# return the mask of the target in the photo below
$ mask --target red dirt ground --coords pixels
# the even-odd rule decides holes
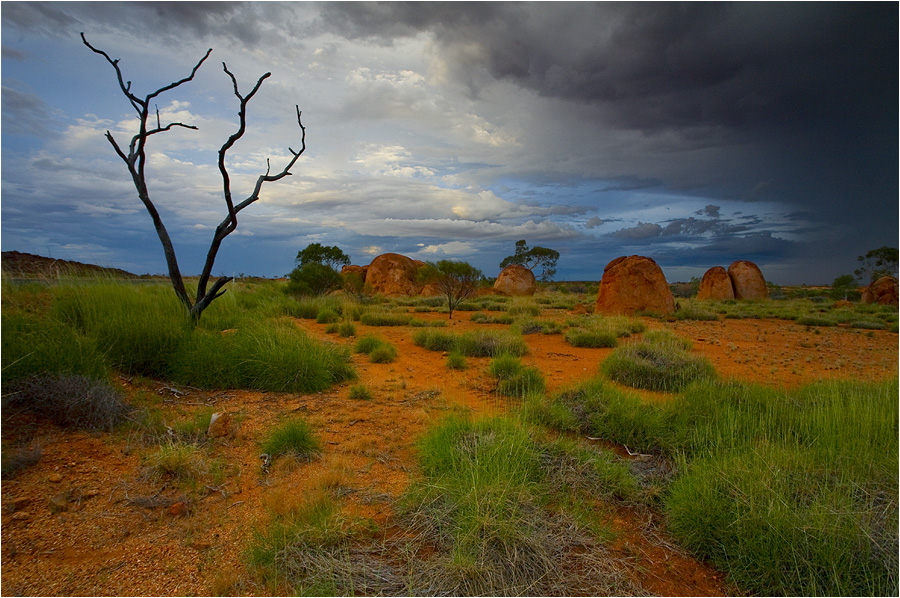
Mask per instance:
[[[26,436],[43,448],[41,461],[2,484],[2,593],[56,595],[145,595],[272,594],[280,589],[258,584],[246,570],[242,554],[253,533],[271,516],[321,489],[342,488],[348,509],[388,525],[392,500],[403,492],[415,470],[415,440],[431,424],[450,412],[503,413],[516,402],[496,395],[486,371],[488,359],[471,359],[465,372],[447,370],[444,355],[414,346],[410,327],[372,328],[357,324],[357,335],[376,334],[397,346],[399,358],[392,364],[370,364],[365,355],[353,355],[360,379],[317,394],[303,395],[239,391],[208,392],[182,388],[183,395],[158,382],[123,378],[119,382],[135,402],[162,404],[171,420],[189,419],[194,412],[212,407],[235,414],[241,425],[236,437],[216,440],[210,456],[229,465],[221,485],[194,490],[151,479],[144,458],[152,449],[142,447],[133,433],[96,434],[67,431],[45,423],[24,421],[2,432]],[[882,379],[898,375],[898,335],[841,328],[809,329],[787,321],[751,320],[664,323],[646,319],[649,329],[666,328],[694,342],[694,350],[710,359],[720,376],[780,387],[795,387],[825,378]],[[617,534],[612,551],[630,564],[630,572],[647,592],[663,595],[734,595],[720,573],[685,554],[667,537],[659,516],[645,510],[617,509],[608,519]],[[526,335],[530,353],[523,361],[543,371],[550,392],[593,376],[610,349],[574,349],[559,335]],[[279,459],[267,475],[260,468],[258,440],[281,419],[301,412],[313,426],[325,446],[323,458],[298,466]],[[297,325],[317,337],[350,344],[356,339],[338,339],[310,320],[297,320]],[[371,401],[350,400],[349,388],[362,383],[374,393]],[[477,326],[460,312],[447,329],[459,332]],[[53,513],[47,501],[61,494],[67,498],[66,511]],[[187,514],[176,503],[182,494],[195,496],[186,502]],[[645,393],[648,400],[668,400],[665,393]],[[567,316],[566,312],[545,309],[543,315]],[[447,318],[436,314],[415,314],[420,319]]]

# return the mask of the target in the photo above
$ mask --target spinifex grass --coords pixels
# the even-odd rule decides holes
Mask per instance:
[[[592,525],[572,517],[572,503],[580,496],[607,492],[628,494],[629,480],[627,471],[607,458],[594,459],[565,444],[535,442],[527,430],[507,419],[471,421],[452,417],[427,433],[420,443],[420,459],[424,480],[413,485],[401,503],[402,520],[416,538],[438,548],[411,569],[413,590],[427,588],[431,593],[460,595],[567,594],[589,586],[620,595],[635,592],[621,573],[615,570],[595,531],[603,535],[600,524]]]
[[[646,403],[596,380],[557,395],[529,413],[546,425],[606,438],[644,452],[660,452],[676,462],[679,475],[661,495],[669,517],[669,528],[687,547],[725,570],[744,592],[773,595],[896,595],[898,590],[897,563],[898,527],[898,385],[897,380],[878,384],[842,382],[819,383],[799,390],[785,391],[731,382],[708,381],[692,385],[668,403]]]
[[[602,371],[611,379],[626,385],[647,390],[668,391],[678,391],[695,381],[715,378],[715,372],[711,364],[705,358],[688,353],[683,343],[677,339],[663,336],[621,347],[615,350],[602,364]]]
[[[273,457],[284,455],[290,455],[300,459],[310,459],[318,455],[321,449],[321,444],[314,434],[310,426],[304,419],[298,417],[287,420],[268,433],[262,445],[262,451]]]
[[[497,392],[503,395],[522,398],[530,396],[543,394],[546,386],[543,376],[537,368],[525,366],[517,356],[505,354],[494,357],[489,368],[489,374],[497,380]]]
[[[456,351],[468,357],[492,357],[503,354],[521,356],[527,353],[527,346],[521,337],[504,331],[482,330],[468,332],[458,335],[447,332],[431,330],[418,330],[413,337],[415,345],[434,351]]]

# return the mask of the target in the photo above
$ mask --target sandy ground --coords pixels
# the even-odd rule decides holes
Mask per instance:
[[[177,392],[162,382],[120,378],[118,382],[134,402],[161,404],[170,420],[188,419],[199,410],[213,408],[234,414],[241,424],[235,437],[214,440],[209,457],[225,465],[221,484],[192,489],[152,478],[146,460],[150,452],[133,433],[95,434],[63,430],[45,423],[4,417],[4,436],[19,435],[39,444],[43,452],[40,462],[2,483],[2,594],[7,595],[154,595],[269,594],[274,588],[260,585],[246,572],[243,554],[252,535],[274,513],[316,489],[340,487],[348,509],[390,527],[391,502],[404,491],[415,472],[415,441],[428,425],[453,412],[503,413],[516,402],[496,395],[486,371],[489,359],[469,359],[469,369],[459,372],[446,369],[446,356],[414,346],[411,327],[357,327],[357,335],[376,334],[397,346],[399,357],[392,364],[370,364],[365,355],[353,355],[360,379],[317,394],[303,395],[238,391],[207,392],[181,388]],[[795,387],[826,378],[877,380],[898,375],[898,337],[894,333],[838,328],[811,329],[781,320],[732,320],[666,323],[647,319],[649,329],[666,328],[694,342],[694,350],[710,359],[721,376],[778,387]],[[732,593],[718,572],[680,552],[666,536],[656,514],[620,508],[607,514],[616,535],[613,552],[632,564],[631,573],[648,592],[665,595],[726,595]],[[574,349],[559,335],[526,335],[530,354],[522,360],[544,372],[550,392],[593,376],[610,349]],[[277,460],[268,474],[262,470],[258,442],[277,422],[300,413],[313,425],[325,448],[321,458],[305,465]],[[350,344],[356,341],[324,334],[324,326],[298,320],[296,324],[317,337]],[[364,383],[373,393],[372,401],[350,400],[349,388]],[[467,313],[459,312],[446,330],[461,331],[474,327]],[[567,317],[567,312],[544,309],[543,317]],[[665,393],[646,393],[647,400],[667,400]],[[420,319],[447,318],[437,314],[415,314]]]

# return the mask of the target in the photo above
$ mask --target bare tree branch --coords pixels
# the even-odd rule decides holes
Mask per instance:
[[[216,227],[199,282],[196,298],[192,300],[186,290],[178,264],[173,244],[157,210],[150,198],[145,175],[146,154],[145,149],[148,139],[153,135],[169,131],[176,127],[197,130],[196,126],[178,122],[162,125],[158,107],[154,106],[156,118],[156,128],[148,128],[149,108],[153,99],[192,80],[201,66],[211,54],[211,48],[194,66],[190,75],[162,87],[141,98],[133,93],[131,81],[125,81],[118,59],[112,59],[106,52],[91,45],[82,32],[81,36],[85,46],[103,57],[114,68],[121,91],[138,114],[140,131],[131,138],[127,154],[117,142],[109,130],[105,135],[117,154],[126,164],[140,199],[151,216],[158,236],[163,247],[173,288],[193,319],[198,319],[211,302],[224,294],[223,288],[232,278],[223,276],[216,280],[207,293],[207,288],[217,253],[223,240],[238,227],[237,213],[258,200],[263,183],[275,181],[289,175],[291,169],[305,149],[305,128],[301,122],[299,106],[296,106],[297,121],[301,131],[302,149],[298,152],[288,148],[292,156],[283,170],[274,175],[269,174],[271,167],[268,158],[266,173],[258,177],[252,194],[235,206],[232,198],[231,181],[225,162],[226,154],[246,132],[246,106],[260,88],[264,80],[272,75],[267,72],[259,78],[251,91],[244,97],[240,92],[236,78],[223,62],[223,70],[231,79],[235,95],[239,101],[239,125],[237,131],[228,138],[219,151],[219,169],[223,179],[223,191],[228,213],[224,220]]]

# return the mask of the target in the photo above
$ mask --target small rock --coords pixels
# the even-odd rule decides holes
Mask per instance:
[[[167,511],[169,515],[174,517],[183,516],[187,514],[189,510],[187,505],[182,502],[177,502],[170,506]]]
[[[22,510],[30,504],[31,499],[24,497],[19,497],[13,499],[10,504],[10,507],[13,512],[17,512]]]
[[[55,472],[48,474],[47,480],[52,483],[57,483],[61,482],[63,478],[62,474]]]
[[[231,424],[232,420],[230,415],[226,412],[218,412],[213,414],[212,413],[208,430],[208,436],[213,438],[220,437],[224,437],[229,435],[231,431]]]
[[[212,544],[209,542],[196,541],[191,544],[191,548],[199,551],[206,550],[211,548]]]
[[[49,500],[49,507],[52,513],[57,513],[67,511],[69,506],[67,497],[65,493],[61,493],[56,495]]]
[[[25,521],[29,520],[31,516],[29,512],[25,511],[20,511],[12,514],[12,519],[16,521]]]

